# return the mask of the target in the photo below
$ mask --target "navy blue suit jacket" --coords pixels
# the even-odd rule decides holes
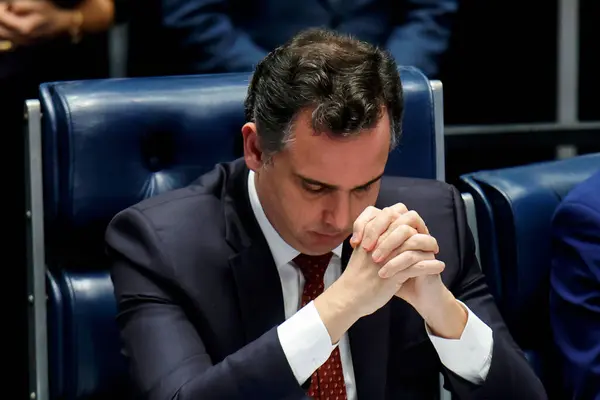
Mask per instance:
[[[251,72],[259,61],[269,52],[289,39],[301,30],[310,27],[327,27],[356,37],[390,50],[399,65],[416,66],[430,78],[436,78],[441,57],[447,49],[451,30],[451,22],[458,8],[458,0],[173,0],[146,0],[131,9],[132,16],[130,68],[130,75],[155,75],[224,72]]]
[[[106,236],[113,262],[111,271],[119,308],[118,319],[134,381],[143,398],[155,400],[178,399],[304,399],[306,390],[296,381],[279,341],[276,328],[285,320],[281,283],[270,250],[251,209],[247,186],[248,170],[243,159],[219,166],[188,187],[153,197],[118,214],[109,225]],[[361,400],[406,399],[435,399],[439,392],[439,371],[445,373],[450,388],[462,399],[534,400],[546,398],[544,389],[505,327],[478,266],[460,195],[453,187],[438,181],[385,177],[377,205],[381,207],[402,201],[421,215],[440,245],[439,257],[446,265],[442,278],[451,291],[492,328],[494,341],[492,362],[485,384],[476,386],[444,368],[425,330],[424,321],[412,307],[396,297],[384,307],[355,323],[348,333],[358,396]],[[342,268],[347,264],[352,250],[346,241],[342,256]]]
[[[551,296],[550,301],[552,324],[556,343],[563,360],[563,374],[569,399],[586,400],[600,400],[600,171],[577,186],[566,196],[556,211],[553,221],[553,247],[551,277]]]

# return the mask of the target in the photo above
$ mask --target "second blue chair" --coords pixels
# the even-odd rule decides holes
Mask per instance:
[[[515,167],[475,172],[461,176],[460,190],[473,195],[476,212],[480,254],[482,268],[488,279],[491,289],[509,329],[546,385],[550,394],[557,393],[556,385],[562,377],[556,375],[554,347],[549,322],[548,308],[551,232],[551,221],[555,210],[561,200],[575,185],[584,180],[600,168],[600,154],[591,154],[568,159],[537,163]]]

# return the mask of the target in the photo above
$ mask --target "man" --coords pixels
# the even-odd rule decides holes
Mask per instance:
[[[131,8],[129,58],[130,76],[252,71],[260,60],[269,52],[288,40],[301,30],[313,27],[327,27],[341,33],[349,34],[390,51],[399,65],[415,66],[430,78],[438,78],[442,59],[448,48],[454,20],[459,7],[458,0],[262,0],[152,0],[146,0]]]
[[[403,110],[400,78],[393,57],[368,44],[322,30],[308,30],[268,55],[258,66],[251,81],[245,106],[248,121],[242,128],[245,158],[221,165],[186,188],[151,198],[118,214],[107,229],[107,242],[114,261],[112,274],[120,311],[118,319],[131,363],[133,379],[146,399],[298,399],[302,398],[379,399],[427,399],[437,397],[439,370],[444,372],[453,391],[461,398],[545,399],[544,390],[502,323],[477,264],[459,193],[443,182],[395,178],[387,184],[381,181],[389,151],[398,143]]]
[[[574,188],[563,200],[556,211],[553,220],[553,249],[551,271],[551,287],[550,306],[552,325],[558,350],[562,360],[562,368],[566,394],[569,399],[600,399],[600,170],[591,177]]]

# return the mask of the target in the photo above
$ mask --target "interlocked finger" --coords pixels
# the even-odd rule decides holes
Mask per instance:
[[[395,211],[391,207],[386,207],[379,212],[376,217],[367,223],[364,232],[363,238],[361,243],[363,248],[368,251],[373,250],[380,236],[385,232],[386,232],[396,217]]]
[[[379,277],[386,278],[393,276],[402,271],[422,261],[431,260],[435,259],[433,252],[427,252],[414,250],[410,250],[398,254],[393,257],[386,263],[383,266],[379,271]]]
[[[443,272],[445,265],[443,261],[432,259],[434,260],[426,260],[419,262],[404,270],[395,275],[393,278],[398,286],[400,286],[409,279],[429,275],[437,275]]]
[[[399,253],[412,250],[417,250],[427,252],[431,252],[436,255],[439,251],[439,246],[437,241],[434,237],[430,235],[417,233],[408,238],[398,249]]]
[[[363,211],[355,221],[353,225],[353,234],[350,243],[353,247],[357,244],[361,242],[364,234],[364,230],[367,224],[376,217],[381,210],[380,210],[373,206],[369,206]]]
[[[372,255],[373,261],[379,263],[400,253],[398,250],[403,246],[403,244],[413,236],[417,234],[417,230],[410,226],[406,225],[400,225],[390,232],[389,231],[382,235],[379,240]]]

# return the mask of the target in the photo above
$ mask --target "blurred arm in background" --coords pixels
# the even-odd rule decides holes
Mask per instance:
[[[441,56],[446,52],[452,30],[452,22],[459,8],[458,0],[406,0],[406,6],[395,8],[407,10],[398,17],[397,26],[392,32],[386,46],[395,58],[397,63],[401,65],[411,65],[417,67],[431,79],[436,78],[439,72]]]
[[[191,70],[182,72],[241,72],[252,71],[256,65],[269,52],[254,43],[248,34],[235,27],[229,15],[230,11],[229,0],[162,0],[162,22],[163,26],[175,40],[169,41],[178,45],[177,53],[182,57],[182,64]]]
[[[564,379],[565,398],[580,400],[600,400],[600,171],[571,191],[556,210],[552,225],[553,245],[550,286],[550,311],[555,343],[562,359],[562,372]]]
[[[0,39],[9,41],[18,46],[25,46],[64,36],[71,36],[74,42],[78,41],[83,34],[107,31],[114,21],[114,5],[113,0],[82,0],[75,8],[62,8],[49,0],[12,0],[14,1],[0,3]]]

